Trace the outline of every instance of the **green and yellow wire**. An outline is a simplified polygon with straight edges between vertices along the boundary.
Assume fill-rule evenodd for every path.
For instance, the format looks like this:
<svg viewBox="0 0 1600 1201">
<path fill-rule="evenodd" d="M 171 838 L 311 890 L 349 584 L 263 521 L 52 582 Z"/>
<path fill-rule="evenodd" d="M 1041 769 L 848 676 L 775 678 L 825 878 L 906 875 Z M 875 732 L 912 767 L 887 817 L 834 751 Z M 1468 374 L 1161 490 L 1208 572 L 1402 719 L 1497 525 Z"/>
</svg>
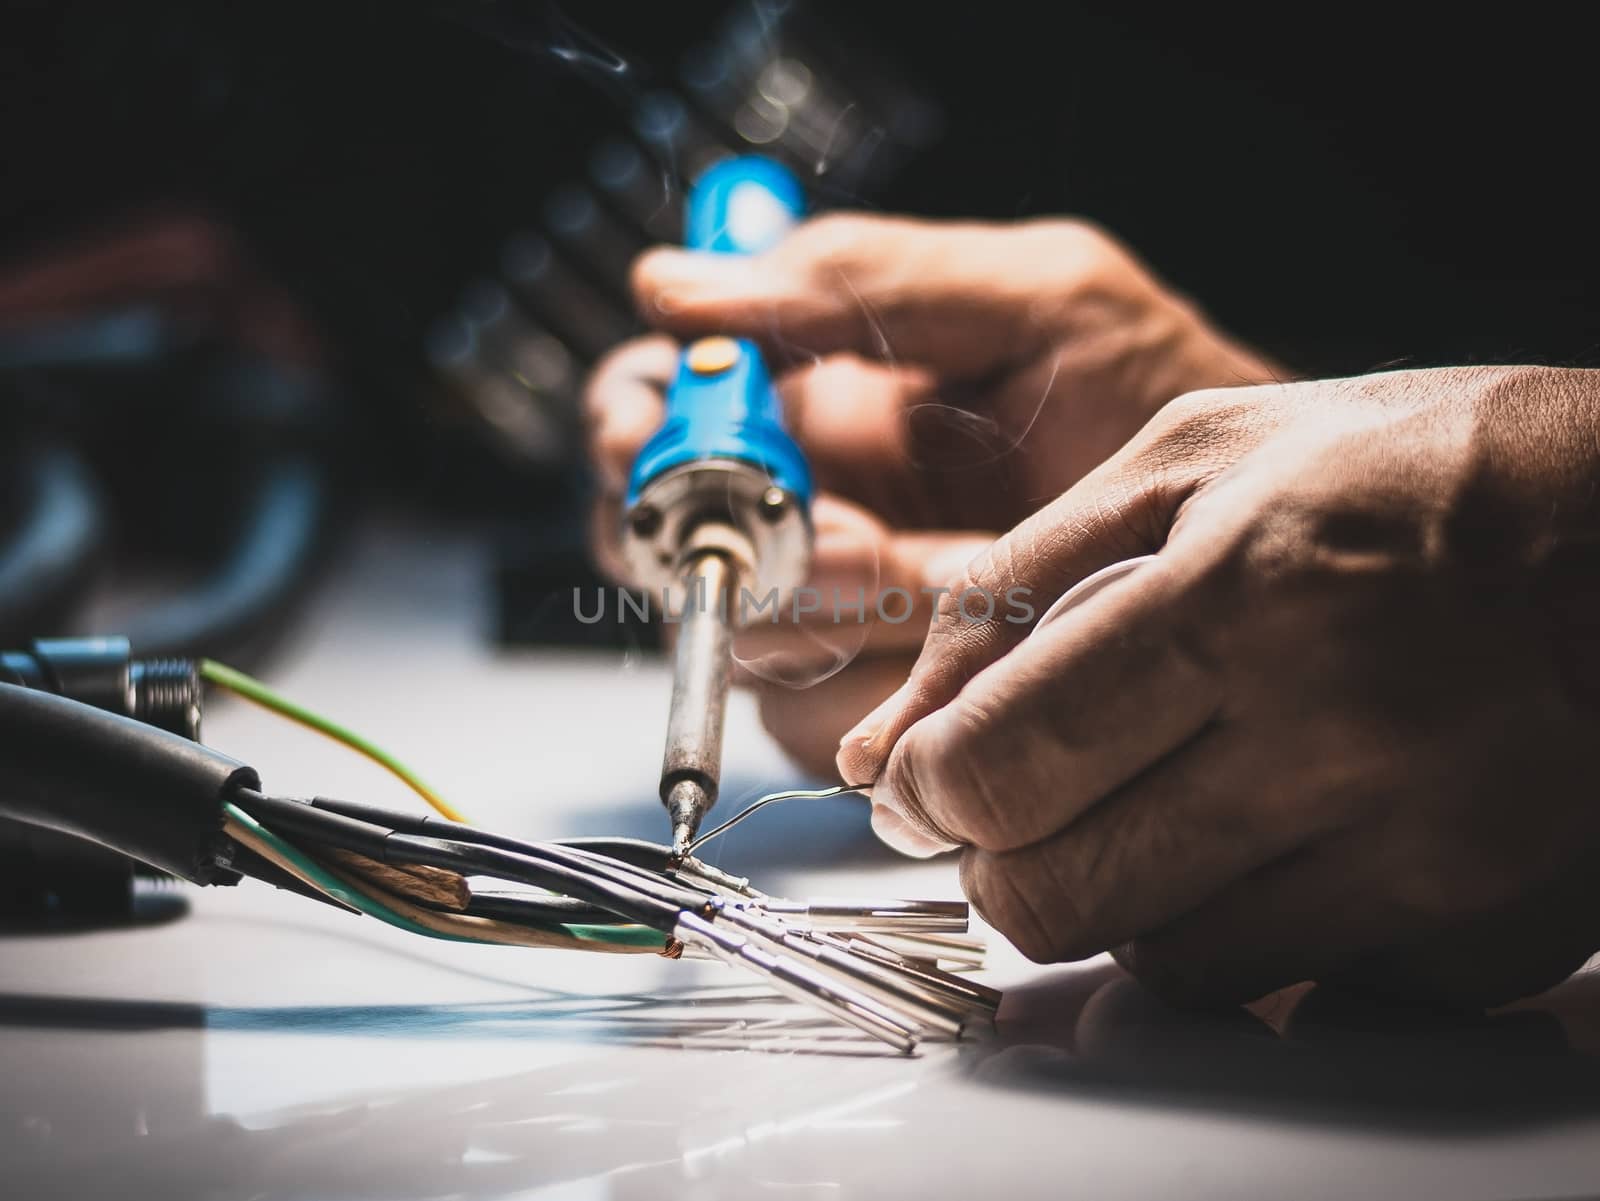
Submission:
<svg viewBox="0 0 1600 1201">
<path fill-rule="evenodd" d="M 419 775 L 391 754 L 352 730 L 293 701 L 251 676 L 213 660 L 201 659 L 199 666 L 201 677 L 208 682 L 336 741 L 364 756 L 396 776 L 440 814 L 452 821 L 466 822 L 466 817 L 421 779 Z"/>
</svg>

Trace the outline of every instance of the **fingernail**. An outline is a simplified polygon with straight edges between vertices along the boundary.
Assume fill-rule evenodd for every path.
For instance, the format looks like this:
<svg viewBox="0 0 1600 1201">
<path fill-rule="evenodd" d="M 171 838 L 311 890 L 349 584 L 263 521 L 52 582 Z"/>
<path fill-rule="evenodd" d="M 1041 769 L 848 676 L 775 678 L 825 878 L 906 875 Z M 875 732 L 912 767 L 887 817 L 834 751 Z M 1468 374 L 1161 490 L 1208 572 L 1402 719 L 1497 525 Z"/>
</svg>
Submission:
<svg viewBox="0 0 1600 1201">
<path fill-rule="evenodd" d="M 884 700 L 840 739 L 836 763 L 843 779 L 850 783 L 865 784 L 875 782 L 882 766 L 883 752 L 876 744 L 875 739 L 902 704 L 909 687 L 909 681 Z"/>
<path fill-rule="evenodd" d="M 902 705 L 904 696 L 909 688 L 909 680 L 883 700 L 840 739 L 840 747 L 852 742 L 868 742 L 886 722 L 890 715 Z"/>
<path fill-rule="evenodd" d="M 892 849 L 908 856 L 923 859 L 954 849 L 954 845 L 929 838 L 915 828 L 896 810 L 879 803 L 875 794 L 870 820 L 873 832 L 880 840 Z"/>
<path fill-rule="evenodd" d="M 651 307 L 655 313 L 669 316 L 683 308 L 683 289 L 668 287 L 658 289 L 653 292 L 650 299 Z"/>
</svg>

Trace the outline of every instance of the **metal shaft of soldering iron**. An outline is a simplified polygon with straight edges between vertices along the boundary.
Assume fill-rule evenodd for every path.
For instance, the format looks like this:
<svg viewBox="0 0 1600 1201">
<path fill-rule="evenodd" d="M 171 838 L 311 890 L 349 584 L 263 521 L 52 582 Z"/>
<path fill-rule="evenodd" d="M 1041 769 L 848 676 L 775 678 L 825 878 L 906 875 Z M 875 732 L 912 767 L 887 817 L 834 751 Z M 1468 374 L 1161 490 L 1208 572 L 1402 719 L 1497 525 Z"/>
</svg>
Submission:
<svg viewBox="0 0 1600 1201">
<path fill-rule="evenodd" d="M 703 818 L 716 801 L 719 786 L 723 733 L 732 656 L 732 613 L 738 573 L 731 562 L 721 553 L 703 553 L 691 561 L 685 573 L 686 594 L 675 653 L 673 691 L 661 777 L 661 797 L 671 819 L 673 853 L 682 858 L 698 832 Z"/>
</svg>

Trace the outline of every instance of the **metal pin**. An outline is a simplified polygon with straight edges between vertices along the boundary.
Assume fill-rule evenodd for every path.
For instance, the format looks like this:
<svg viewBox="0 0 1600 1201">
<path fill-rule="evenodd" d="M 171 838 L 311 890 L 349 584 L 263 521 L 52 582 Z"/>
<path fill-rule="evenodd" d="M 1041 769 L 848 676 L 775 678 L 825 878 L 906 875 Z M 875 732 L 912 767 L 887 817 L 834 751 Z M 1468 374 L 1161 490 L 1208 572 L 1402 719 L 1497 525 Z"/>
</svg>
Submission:
<svg viewBox="0 0 1600 1201">
<path fill-rule="evenodd" d="M 690 855 L 679 863 L 676 872 L 680 877 L 691 877 L 696 886 L 708 886 L 743 898 L 764 899 L 766 895 L 752 886 L 748 877 L 736 877 Z"/>
<path fill-rule="evenodd" d="M 969 905 L 959 901 L 830 899 L 801 902 L 770 898 L 762 903 L 762 908 L 773 916 L 808 923 L 822 929 L 850 929 L 871 932 L 898 933 L 965 933 L 969 924 Z"/>
<path fill-rule="evenodd" d="M 939 941 L 954 936 L 942 935 L 904 935 L 846 929 L 837 932 L 842 936 L 867 942 L 914 962 L 918 966 L 936 967 L 955 972 L 982 969 L 987 950 L 981 944 L 976 946 L 952 946 Z"/>
<path fill-rule="evenodd" d="M 986 953 L 986 944 L 981 937 L 961 934 L 929 931 L 925 932 L 888 933 L 872 932 L 873 940 L 883 943 L 900 942 L 917 945 L 925 950 L 905 952 L 913 957 L 937 951 L 941 957 L 972 958 L 980 962 Z"/>
<path fill-rule="evenodd" d="M 863 938 L 842 937 L 828 932 L 816 931 L 810 936 L 822 944 L 895 970 L 916 981 L 927 990 L 936 992 L 975 1011 L 991 1016 L 997 1011 L 1001 996 L 999 991 L 927 964 L 915 962 L 871 943 Z"/>
<path fill-rule="evenodd" d="M 717 927 L 695 913 L 680 914 L 672 934 L 684 943 L 700 947 L 727 963 L 742 966 L 761 974 L 778 991 L 802 1003 L 817 1007 L 883 1042 L 905 1055 L 913 1054 L 920 1039 L 916 1026 L 867 996 L 800 963 L 776 956 L 754 945 L 747 936 Z"/>
<path fill-rule="evenodd" d="M 949 1038 L 958 1039 L 962 1036 L 970 1013 L 970 1007 L 957 1005 L 946 997 L 933 995 L 892 965 L 875 964 L 809 938 L 801 931 L 787 929 L 780 923 L 764 920 L 734 906 L 717 906 L 715 921 L 728 921 L 742 932 L 773 950 L 801 955 L 815 963 L 819 969 L 848 981 L 891 1008 L 905 1013 L 930 1030 Z"/>
</svg>

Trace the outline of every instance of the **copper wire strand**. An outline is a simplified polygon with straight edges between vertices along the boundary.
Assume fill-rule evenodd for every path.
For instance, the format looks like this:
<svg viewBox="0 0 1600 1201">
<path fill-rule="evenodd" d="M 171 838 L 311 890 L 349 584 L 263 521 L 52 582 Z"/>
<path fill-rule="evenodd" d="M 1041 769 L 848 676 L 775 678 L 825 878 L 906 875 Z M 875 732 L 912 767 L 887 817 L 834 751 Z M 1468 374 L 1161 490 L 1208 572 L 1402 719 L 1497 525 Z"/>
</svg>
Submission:
<svg viewBox="0 0 1600 1201">
<path fill-rule="evenodd" d="M 326 846 L 318 856 L 351 872 L 372 884 L 396 895 L 456 912 L 464 911 L 470 902 L 472 894 L 465 878 L 456 872 L 422 865 L 408 866 L 390 865 L 349 850 Z"/>
</svg>

